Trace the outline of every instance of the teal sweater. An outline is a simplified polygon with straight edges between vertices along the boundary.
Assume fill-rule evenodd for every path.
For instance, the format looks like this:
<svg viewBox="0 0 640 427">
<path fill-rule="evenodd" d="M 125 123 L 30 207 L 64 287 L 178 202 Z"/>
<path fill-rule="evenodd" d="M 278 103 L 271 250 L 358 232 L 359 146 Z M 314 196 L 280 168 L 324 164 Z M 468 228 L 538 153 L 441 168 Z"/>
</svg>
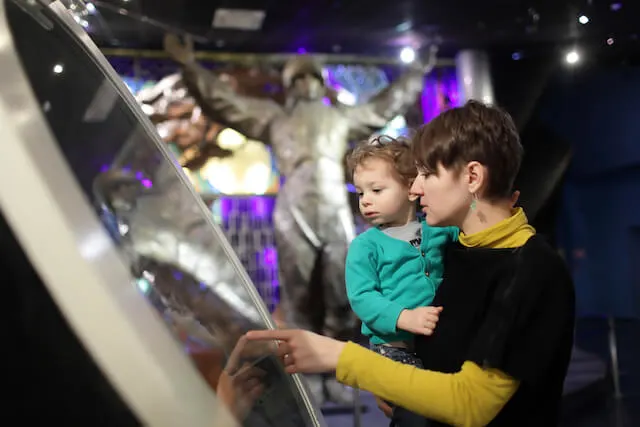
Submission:
<svg viewBox="0 0 640 427">
<path fill-rule="evenodd" d="M 413 336 L 409 332 L 398 330 L 396 324 L 401 311 L 429 305 L 433 300 L 435 293 L 443 278 L 443 249 L 448 242 L 457 240 L 459 230 L 455 227 L 431 227 L 422 221 L 422 242 L 419 250 L 409 243 L 392 237 L 375 227 L 368 230 L 356 237 L 349 247 L 346 263 L 346 284 L 348 297 L 353 310 L 362 321 L 362 333 L 375 344 L 409 340 Z"/>
</svg>

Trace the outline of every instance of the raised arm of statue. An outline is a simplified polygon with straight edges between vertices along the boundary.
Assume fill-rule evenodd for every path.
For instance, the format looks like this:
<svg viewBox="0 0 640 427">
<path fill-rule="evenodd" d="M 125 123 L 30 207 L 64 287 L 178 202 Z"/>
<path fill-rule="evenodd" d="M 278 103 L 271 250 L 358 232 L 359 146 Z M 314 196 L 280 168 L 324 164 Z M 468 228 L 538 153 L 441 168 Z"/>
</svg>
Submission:
<svg viewBox="0 0 640 427">
<path fill-rule="evenodd" d="M 350 107 L 346 106 L 340 107 L 350 122 L 350 139 L 363 139 L 368 137 L 374 132 L 382 128 L 392 119 L 399 114 L 403 114 L 415 103 L 418 96 L 423 91 L 425 74 L 429 73 L 435 65 L 437 49 L 434 45 L 430 50 L 428 60 L 424 63 L 414 65 L 388 86 L 366 103 Z"/>
<path fill-rule="evenodd" d="M 166 35 L 165 40 L 165 48 L 172 58 L 181 64 L 183 68 L 183 82 L 204 113 L 212 120 L 236 130 L 251 139 L 259 140 L 270 144 L 268 128 L 275 118 L 283 113 L 283 109 L 275 102 L 271 100 L 254 98 L 240 95 L 228 84 L 213 73 L 200 65 L 195 61 L 193 50 L 189 40 L 183 45 L 175 35 Z"/>
</svg>

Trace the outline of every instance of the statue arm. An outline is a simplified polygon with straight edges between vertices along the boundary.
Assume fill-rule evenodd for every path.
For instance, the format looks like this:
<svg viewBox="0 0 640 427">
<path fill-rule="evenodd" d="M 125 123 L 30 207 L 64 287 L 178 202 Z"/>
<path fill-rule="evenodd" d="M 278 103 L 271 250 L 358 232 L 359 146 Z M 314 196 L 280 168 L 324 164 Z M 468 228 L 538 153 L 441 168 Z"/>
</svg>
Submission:
<svg viewBox="0 0 640 427">
<path fill-rule="evenodd" d="M 207 116 L 212 120 L 236 130 L 249 138 L 269 143 L 269 127 L 272 121 L 283 112 L 282 108 L 272 100 L 255 98 L 239 95 L 232 87 L 217 76 L 194 61 L 183 64 L 183 80 L 190 93 Z"/>
<path fill-rule="evenodd" d="M 403 114 L 414 104 L 424 87 L 425 74 L 429 73 L 435 65 L 437 48 L 433 47 L 426 63 L 414 66 L 408 70 L 365 104 L 348 107 L 341 107 L 350 123 L 350 135 L 352 139 L 362 139 L 367 138 L 374 132 L 382 128 L 392 119 L 398 115 Z"/>
</svg>

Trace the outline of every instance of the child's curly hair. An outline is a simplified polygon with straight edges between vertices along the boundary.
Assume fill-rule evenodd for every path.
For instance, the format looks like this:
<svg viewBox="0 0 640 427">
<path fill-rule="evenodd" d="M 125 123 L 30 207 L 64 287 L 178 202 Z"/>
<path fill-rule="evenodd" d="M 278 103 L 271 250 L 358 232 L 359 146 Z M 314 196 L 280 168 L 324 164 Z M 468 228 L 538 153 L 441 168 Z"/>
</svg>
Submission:
<svg viewBox="0 0 640 427">
<path fill-rule="evenodd" d="M 393 166 L 393 173 L 398 180 L 408 186 L 411 186 L 417 174 L 417 168 L 412 153 L 410 145 L 406 140 L 382 135 L 367 141 L 360 142 L 349 155 L 347 159 L 347 165 L 350 178 L 353 180 L 353 175 L 356 168 L 364 163 L 369 159 L 375 158 L 384 160 Z"/>
</svg>

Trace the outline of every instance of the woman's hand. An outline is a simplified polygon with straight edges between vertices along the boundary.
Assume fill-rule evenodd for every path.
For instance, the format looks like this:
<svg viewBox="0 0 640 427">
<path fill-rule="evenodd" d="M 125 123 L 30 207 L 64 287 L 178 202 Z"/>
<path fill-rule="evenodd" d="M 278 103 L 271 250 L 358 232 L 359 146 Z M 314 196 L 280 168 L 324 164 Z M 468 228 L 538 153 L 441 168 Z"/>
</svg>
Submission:
<svg viewBox="0 0 640 427">
<path fill-rule="evenodd" d="M 279 341 L 277 351 L 278 356 L 282 359 L 287 373 L 306 373 L 306 374 L 331 372 L 336 369 L 339 357 L 346 343 L 307 331 L 294 329 L 283 329 L 281 330 L 271 330 L 251 331 L 246 334 L 246 338 L 251 341 L 262 340 L 274 340 Z"/>
</svg>

